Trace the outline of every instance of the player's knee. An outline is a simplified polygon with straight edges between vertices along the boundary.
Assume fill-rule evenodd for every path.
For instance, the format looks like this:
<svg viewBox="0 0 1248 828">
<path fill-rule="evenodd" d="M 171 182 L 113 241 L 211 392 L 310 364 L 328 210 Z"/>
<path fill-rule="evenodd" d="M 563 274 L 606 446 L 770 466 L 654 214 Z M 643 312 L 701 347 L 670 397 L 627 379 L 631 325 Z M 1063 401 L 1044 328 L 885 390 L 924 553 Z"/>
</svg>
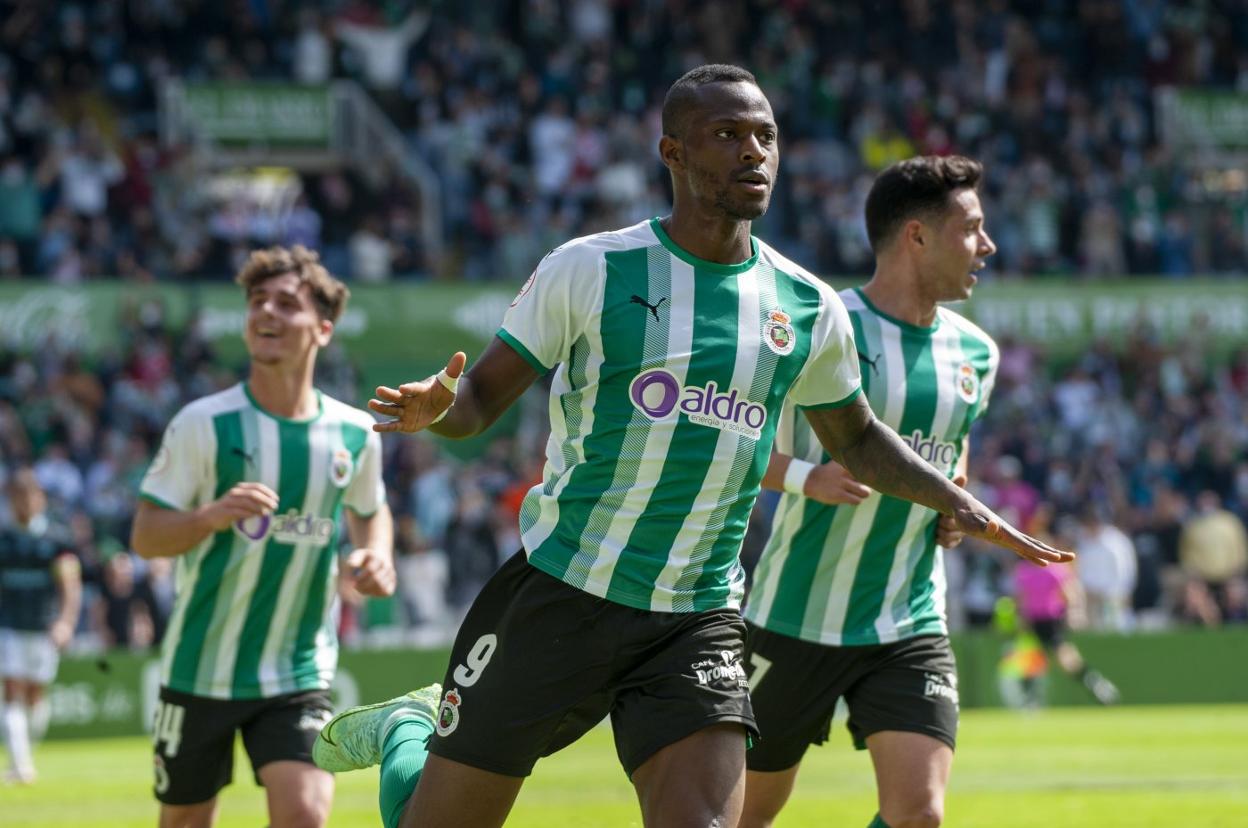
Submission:
<svg viewBox="0 0 1248 828">
<path fill-rule="evenodd" d="M 939 828 L 943 820 L 943 805 L 939 802 L 931 801 L 926 803 L 917 804 L 891 811 L 887 808 L 882 810 L 882 816 L 890 828 Z"/>
<path fill-rule="evenodd" d="M 328 820 L 329 804 L 304 800 L 290 803 L 289 807 L 279 816 L 273 815 L 272 828 L 324 828 Z"/>
</svg>

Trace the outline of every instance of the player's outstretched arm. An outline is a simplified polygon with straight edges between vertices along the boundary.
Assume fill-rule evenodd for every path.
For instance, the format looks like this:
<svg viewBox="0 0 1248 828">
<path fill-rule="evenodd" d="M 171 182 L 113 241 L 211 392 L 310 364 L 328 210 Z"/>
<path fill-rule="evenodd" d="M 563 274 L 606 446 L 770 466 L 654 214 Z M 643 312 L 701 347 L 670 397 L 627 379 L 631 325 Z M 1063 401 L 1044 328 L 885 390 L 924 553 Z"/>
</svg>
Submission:
<svg viewBox="0 0 1248 828">
<path fill-rule="evenodd" d="M 840 408 L 806 410 L 807 417 L 824 448 L 862 483 L 885 494 L 919 503 L 951 517 L 965 534 L 990 541 L 1040 565 L 1073 560 L 1074 554 L 1054 548 L 1017 530 L 924 461 L 891 430 L 876 419 L 864 398 L 860 395 L 853 402 Z"/>
<path fill-rule="evenodd" d="M 189 551 L 210 534 L 226 529 L 239 520 L 271 513 L 277 509 L 279 502 L 277 494 L 262 483 L 248 481 L 237 484 L 220 498 L 196 509 L 185 511 L 163 507 L 141 498 L 133 520 L 130 544 L 132 549 L 143 558 L 175 557 Z"/>
<path fill-rule="evenodd" d="M 464 373 L 466 357 L 461 351 L 452 356 L 443 372 L 445 380 L 436 375 L 421 381 L 407 383 L 395 388 L 381 386 L 376 389 L 377 397 L 369 401 L 369 409 L 393 419 L 375 424 L 374 431 L 411 433 L 427 429 L 437 434 L 453 438 L 469 437 L 484 431 L 539 377 L 538 372 L 508 344 L 495 337 L 472 369 Z"/>
</svg>

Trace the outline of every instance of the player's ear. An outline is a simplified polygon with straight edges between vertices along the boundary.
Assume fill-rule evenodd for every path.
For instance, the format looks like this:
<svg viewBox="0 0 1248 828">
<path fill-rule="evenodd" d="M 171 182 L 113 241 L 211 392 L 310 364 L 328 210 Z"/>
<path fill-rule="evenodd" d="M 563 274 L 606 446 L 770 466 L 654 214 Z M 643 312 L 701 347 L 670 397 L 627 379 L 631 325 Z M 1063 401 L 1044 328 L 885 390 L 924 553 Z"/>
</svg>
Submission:
<svg viewBox="0 0 1248 828">
<path fill-rule="evenodd" d="M 318 336 L 317 338 L 319 347 L 324 347 L 329 344 L 335 327 L 334 322 L 328 319 L 321 319 L 319 325 Z"/>
<path fill-rule="evenodd" d="M 925 243 L 926 227 L 923 223 L 917 219 L 910 219 L 903 228 L 902 236 L 907 243 L 923 247 Z"/>
<path fill-rule="evenodd" d="M 678 139 L 670 135 L 665 134 L 659 139 L 659 154 L 662 161 L 667 168 L 672 171 L 683 170 L 684 162 L 683 143 Z"/>
</svg>

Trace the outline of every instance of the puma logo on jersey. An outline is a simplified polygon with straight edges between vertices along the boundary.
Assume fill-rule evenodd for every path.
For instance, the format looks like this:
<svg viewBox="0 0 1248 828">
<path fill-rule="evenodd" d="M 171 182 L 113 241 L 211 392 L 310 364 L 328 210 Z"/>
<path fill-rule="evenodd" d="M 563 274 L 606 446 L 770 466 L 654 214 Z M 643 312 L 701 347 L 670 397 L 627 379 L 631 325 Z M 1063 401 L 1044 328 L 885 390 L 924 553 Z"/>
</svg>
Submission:
<svg viewBox="0 0 1248 828">
<path fill-rule="evenodd" d="M 871 367 L 872 371 L 875 376 L 879 376 L 879 371 L 877 363 L 882 356 L 882 353 L 877 355 L 874 359 L 869 358 L 860 351 L 858 353 L 859 360 L 866 363 Z"/>
<path fill-rule="evenodd" d="M 652 305 L 638 295 L 635 294 L 630 297 L 630 303 L 642 305 L 649 310 L 657 322 L 659 318 L 658 309 L 663 302 L 667 301 L 667 297 L 663 297 L 656 303 Z"/>
<path fill-rule="evenodd" d="M 254 465 L 253 453 L 249 453 L 237 446 L 232 446 L 232 453 L 245 459 L 248 464 Z"/>
</svg>

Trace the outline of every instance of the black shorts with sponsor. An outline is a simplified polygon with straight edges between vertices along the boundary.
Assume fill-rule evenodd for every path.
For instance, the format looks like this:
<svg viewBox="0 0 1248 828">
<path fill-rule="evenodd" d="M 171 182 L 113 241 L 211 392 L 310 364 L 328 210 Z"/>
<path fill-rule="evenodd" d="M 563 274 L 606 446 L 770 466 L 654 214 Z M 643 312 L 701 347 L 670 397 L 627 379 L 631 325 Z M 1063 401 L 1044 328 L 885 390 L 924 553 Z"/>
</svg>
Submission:
<svg viewBox="0 0 1248 828">
<path fill-rule="evenodd" d="M 810 744 L 821 744 L 828 739 L 837 699 L 845 698 L 849 712 L 848 728 L 856 748 L 865 749 L 867 736 L 884 731 L 921 732 L 954 747 L 958 722 L 958 696 L 955 659 L 946 636 L 922 636 L 886 644 L 858 646 L 826 646 L 775 633 L 747 622 L 746 664 L 751 676 L 751 695 L 761 738 L 746 756 L 749 770 L 772 772 L 788 769 L 799 762 Z"/>
<path fill-rule="evenodd" d="M 272 761 L 289 760 L 312 763 L 312 746 L 318 733 L 332 715 L 332 704 L 328 690 L 304 691 L 265 699 L 245 700 L 222 700 L 193 695 L 161 687 L 153 727 L 155 777 L 154 789 L 157 800 L 169 805 L 188 805 L 207 801 L 232 781 L 235 733 L 240 730 L 258 784 L 258 770 Z"/>
<path fill-rule="evenodd" d="M 528 776 L 537 760 L 564 748 L 610 714 L 619 761 L 629 775 L 660 749 L 715 723 L 740 723 L 751 736 L 756 734 L 745 674 L 740 661 L 745 627 L 737 610 L 725 609 L 694 613 L 663 613 L 636 609 L 593 596 L 531 566 L 522 551 L 507 562 L 483 588 L 461 626 L 452 650 L 431 753 L 481 769 L 510 776 Z"/>
</svg>

